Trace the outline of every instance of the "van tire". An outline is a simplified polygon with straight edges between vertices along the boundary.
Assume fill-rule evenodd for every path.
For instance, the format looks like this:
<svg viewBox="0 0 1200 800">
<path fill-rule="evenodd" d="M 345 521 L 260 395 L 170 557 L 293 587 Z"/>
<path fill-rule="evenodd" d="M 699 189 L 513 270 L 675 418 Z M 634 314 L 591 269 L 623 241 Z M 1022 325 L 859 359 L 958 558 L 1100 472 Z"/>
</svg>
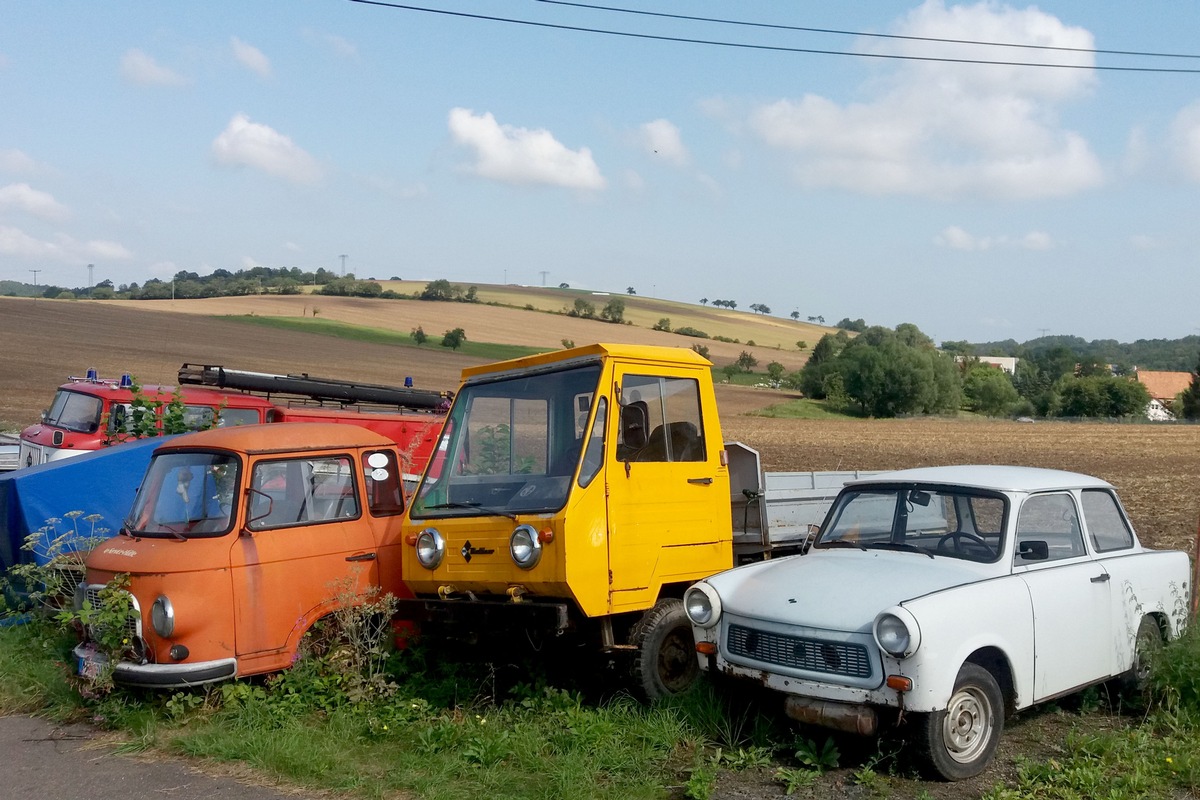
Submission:
<svg viewBox="0 0 1200 800">
<path fill-rule="evenodd" d="M 646 700 L 651 702 L 685 692 L 696 683 L 700 670 L 691 623 L 686 616 L 682 600 L 674 598 L 660 599 L 630 630 L 630 643 L 637 648 L 632 669 L 632 677 L 635 690 Z"/>
</svg>

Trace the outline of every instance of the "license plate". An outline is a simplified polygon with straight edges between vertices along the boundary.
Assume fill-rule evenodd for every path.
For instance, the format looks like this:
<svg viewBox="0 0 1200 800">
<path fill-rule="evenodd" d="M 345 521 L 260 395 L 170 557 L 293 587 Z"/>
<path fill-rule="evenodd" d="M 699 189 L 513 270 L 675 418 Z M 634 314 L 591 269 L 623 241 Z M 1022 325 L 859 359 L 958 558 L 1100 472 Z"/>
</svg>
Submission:
<svg viewBox="0 0 1200 800">
<path fill-rule="evenodd" d="M 86 646 L 78 658 L 78 674 L 85 679 L 94 680 L 101 675 L 108 663 L 107 657 L 97 652 L 93 646 Z"/>
</svg>

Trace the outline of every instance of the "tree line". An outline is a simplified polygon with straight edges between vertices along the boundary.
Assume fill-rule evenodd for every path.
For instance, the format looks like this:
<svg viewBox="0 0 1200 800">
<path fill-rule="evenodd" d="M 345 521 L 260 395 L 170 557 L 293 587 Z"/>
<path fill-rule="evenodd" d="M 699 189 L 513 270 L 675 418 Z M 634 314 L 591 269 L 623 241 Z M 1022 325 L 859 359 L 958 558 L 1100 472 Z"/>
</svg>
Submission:
<svg viewBox="0 0 1200 800">
<path fill-rule="evenodd" d="M 1150 398 L 1146 387 L 1130 374 L 1114 374 L 1108 364 L 1080 359 L 1065 346 L 1029 354 L 1019 360 L 1012 375 L 967 353 L 936 348 L 932 340 L 911 323 L 891 329 L 872 325 L 852 339 L 844 330 L 821 337 L 804 367 L 784 380 L 811 398 L 826 400 L 832 406 L 874 417 L 894 417 L 899 415 L 953 413 L 962 408 L 990 416 L 1061 418 L 1089 417 L 1108 418 L 1142 417 Z M 1200 363 L 1196 364 L 1190 387 L 1170 404 L 1177 416 L 1200 419 Z"/>
</svg>

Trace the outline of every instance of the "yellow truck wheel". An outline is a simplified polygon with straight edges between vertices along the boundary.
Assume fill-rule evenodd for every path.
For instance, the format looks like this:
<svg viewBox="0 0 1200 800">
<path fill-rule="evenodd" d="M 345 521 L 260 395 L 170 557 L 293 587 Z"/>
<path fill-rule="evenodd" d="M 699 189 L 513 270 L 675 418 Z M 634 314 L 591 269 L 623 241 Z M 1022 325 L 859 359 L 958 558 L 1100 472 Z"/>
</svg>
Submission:
<svg viewBox="0 0 1200 800">
<path fill-rule="evenodd" d="M 684 692 L 694 684 L 700 674 L 691 624 L 687 618 L 681 600 L 674 598 L 660 599 L 631 629 L 630 642 L 637 648 L 632 671 L 634 687 L 647 700 L 651 701 Z"/>
</svg>

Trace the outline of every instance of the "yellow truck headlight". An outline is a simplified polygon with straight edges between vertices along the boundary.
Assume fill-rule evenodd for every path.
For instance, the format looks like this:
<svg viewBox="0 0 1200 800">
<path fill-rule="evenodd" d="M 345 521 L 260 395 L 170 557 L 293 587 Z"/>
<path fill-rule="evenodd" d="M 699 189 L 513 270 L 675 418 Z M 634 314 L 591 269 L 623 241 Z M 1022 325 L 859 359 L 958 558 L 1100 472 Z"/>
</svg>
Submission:
<svg viewBox="0 0 1200 800">
<path fill-rule="evenodd" d="M 439 531 L 434 528 L 425 528 L 417 537 L 416 546 L 416 557 L 418 562 L 427 569 L 434 570 L 441 564 L 445 553 L 445 541 Z"/>
<path fill-rule="evenodd" d="M 532 569 L 540 560 L 542 549 L 542 544 L 537 531 L 531 525 L 519 525 L 510 536 L 510 554 L 515 564 L 522 569 Z"/>
</svg>

